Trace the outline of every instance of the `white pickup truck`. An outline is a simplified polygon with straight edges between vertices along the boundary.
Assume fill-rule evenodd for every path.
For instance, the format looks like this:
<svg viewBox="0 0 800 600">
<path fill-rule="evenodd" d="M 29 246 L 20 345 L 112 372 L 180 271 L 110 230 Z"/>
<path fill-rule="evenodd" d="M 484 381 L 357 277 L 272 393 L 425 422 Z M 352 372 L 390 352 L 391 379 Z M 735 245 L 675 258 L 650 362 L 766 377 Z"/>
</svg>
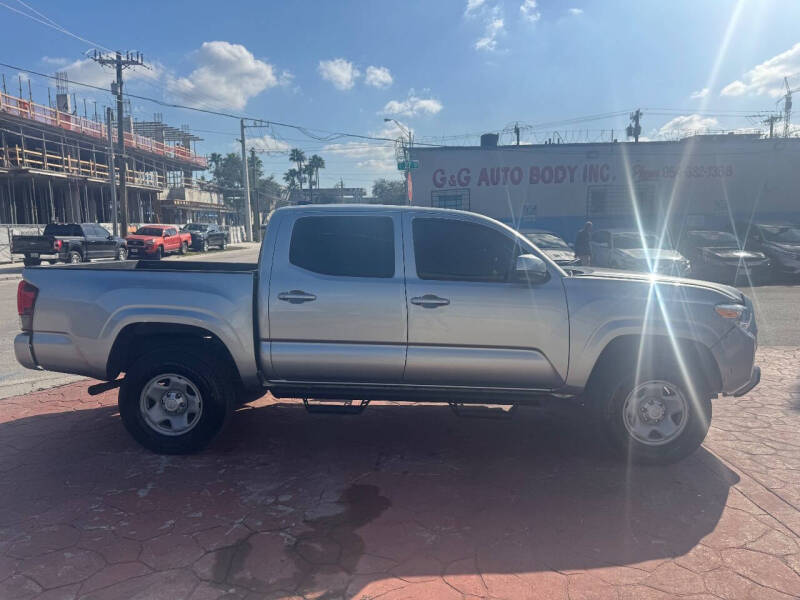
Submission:
<svg viewBox="0 0 800 600">
<path fill-rule="evenodd" d="M 26 367 L 86 375 L 111 383 L 94 386 L 93 391 L 120 385 L 119 408 L 125 426 L 138 442 L 157 452 L 177 453 L 201 450 L 220 430 L 233 406 L 270 392 L 277 397 L 349 401 L 390 400 L 420 402 L 523 404 L 548 399 L 581 399 L 618 450 L 633 460 L 669 463 L 690 454 L 702 443 L 710 423 L 712 397 L 744 394 L 758 383 L 761 371 L 754 364 L 756 329 L 751 303 L 737 289 L 708 282 L 590 268 L 561 269 L 525 237 L 496 221 L 472 213 L 408 207 L 346 206 L 304 206 L 277 210 L 269 222 L 258 264 L 135 261 L 25 269 L 17 298 L 23 331 L 15 340 L 16 357 Z"/>
</svg>

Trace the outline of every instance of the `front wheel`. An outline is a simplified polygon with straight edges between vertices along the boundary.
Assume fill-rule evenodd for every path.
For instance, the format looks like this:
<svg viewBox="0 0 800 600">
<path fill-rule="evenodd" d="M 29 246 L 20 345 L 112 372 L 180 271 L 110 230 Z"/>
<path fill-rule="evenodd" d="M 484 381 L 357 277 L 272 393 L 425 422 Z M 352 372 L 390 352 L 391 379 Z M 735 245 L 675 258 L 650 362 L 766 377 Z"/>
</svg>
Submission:
<svg viewBox="0 0 800 600">
<path fill-rule="evenodd" d="M 601 396 L 597 398 L 603 408 L 602 415 L 608 436 L 615 450 L 630 460 L 645 464 L 669 464 L 683 459 L 699 448 L 707 434 L 712 416 L 711 398 L 700 381 L 692 381 L 683 376 L 679 368 L 665 365 L 654 366 L 620 376 L 610 376 Z"/>
<path fill-rule="evenodd" d="M 127 259 L 127 248 L 123 246 L 119 246 L 116 251 L 115 258 L 118 261 L 123 261 Z"/>
<path fill-rule="evenodd" d="M 227 242 L 226 238 L 222 238 L 222 240 L 220 246 L 221 250 L 226 250 L 227 246 Z"/>
<path fill-rule="evenodd" d="M 184 347 L 157 349 L 140 358 L 128 371 L 118 399 L 120 415 L 127 430 L 137 442 L 153 452 L 165 454 L 183 454 L 196 452 L 204 448 L 224 426 L 231 408 L 233 395 L 225 374 L 216 364 Z"/>
<path fill-rule="evenodd" d="M 201 251 L 203 252 L 207 252 L 209 248 L 209 244 L 207 239 L 203 239 L 201 245 Z"/>
</svg>

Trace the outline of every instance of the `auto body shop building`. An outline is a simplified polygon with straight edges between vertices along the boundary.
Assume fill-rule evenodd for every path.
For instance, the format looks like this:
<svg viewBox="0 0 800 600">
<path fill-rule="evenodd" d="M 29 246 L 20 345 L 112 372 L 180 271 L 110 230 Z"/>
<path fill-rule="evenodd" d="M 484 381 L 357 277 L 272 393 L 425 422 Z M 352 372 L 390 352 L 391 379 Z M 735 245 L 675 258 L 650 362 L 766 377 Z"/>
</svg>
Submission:
<svg viewBox="0 0 800 600">
<path fill-rule="evenodd" d="M 638 217 L 646 228 L 656 229 L 666 221 L 673 227 L 715 228 L 727 226 L 733 218 L 797 221 L 800 217 L 800 138 L 764 138 L 757 134 L 737 135 L 696 135 L 676 141 L 523 145 L 519 146 L 413 147 L 410 155 L 419 165 L 411 171 L 412 204 L 467 210 L 485 214 L 520 229 L 540 228 L 554 231 L 570 241 L 585 220 L 592 220 L 596 227 L 633 227 Z"/>
</svg>

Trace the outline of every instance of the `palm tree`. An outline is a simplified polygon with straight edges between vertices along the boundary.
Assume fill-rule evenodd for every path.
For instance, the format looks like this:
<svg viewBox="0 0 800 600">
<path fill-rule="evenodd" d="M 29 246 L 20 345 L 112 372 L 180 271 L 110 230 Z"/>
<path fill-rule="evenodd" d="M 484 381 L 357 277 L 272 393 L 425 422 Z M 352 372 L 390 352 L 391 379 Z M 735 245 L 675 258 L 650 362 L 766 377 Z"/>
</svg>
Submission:
<svg viewBox="0 0 800 600">
<path fill-rule="evenodd" d="M 299 182 L 299 186 L 301 190 L 303 189 L 302 182 L 302 175 L 304 171 L 304 164 L 306 159 L 305 154 L 302 150 L 297 148 L 293 148 L 290 152 L 289 158 L 290 162 L 295 163 L 297 172 L 299 176 L 297 178 Z"/>
<path fill-rule="evenodd" d="M 308 164 L 311 168 L 314 174 L 316 182 L 317 189 L 319 189 L 319 170 L 326 167 L 325 160 L 321 157 L 315 154 L 309 158 Z"/>
<path fill-rule="evenodd" d="M 296 168 L 291 168 L 284 173 L 283 179 L 287 184 L 288 189 L 291 190 L 296 188 L 298 184 L 298 176 L 299 174 Z"/>
<path fill-rule="evenodd" d="M 310 161 L 303 166 L 303 174 L 308 177 L 309 187 L 309 202 L 313 203 L 314 174 L 314 169 Z"/>
</svg>

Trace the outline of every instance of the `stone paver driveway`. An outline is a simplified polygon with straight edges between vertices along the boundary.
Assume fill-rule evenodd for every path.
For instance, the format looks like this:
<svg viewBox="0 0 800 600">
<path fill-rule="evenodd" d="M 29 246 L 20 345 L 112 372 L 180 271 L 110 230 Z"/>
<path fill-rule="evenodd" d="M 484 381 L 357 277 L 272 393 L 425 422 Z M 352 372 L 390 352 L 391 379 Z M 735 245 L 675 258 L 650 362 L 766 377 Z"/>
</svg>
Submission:
<svg viewBox="0 0 800 600">
<path fill-rule="evenodd" d="M 713 426 L 704 449 L 680 464 L 664 468 L 630 468 L 603 454 L 589 430 L 567 415 L 521 409 L 513 420 L 459 419 L 445 406 L 374 405 L 359 417 L 307 415 L 299 403 L 265 399 L 237 412 L 225 432 L 205 454 L 187 457 L 159 457 L 139 449 L 124 432 L 116 412 L 114 393 L 88 398 L 85 382 L 0 402 L 0 598 L 343 598 L 599 598 L 640 599 L 683 598 L 788 599 L 800 596 L 800 349 L 761 349 L 762 385 L 745 398 L 716 400 Z"/>
</svg>

